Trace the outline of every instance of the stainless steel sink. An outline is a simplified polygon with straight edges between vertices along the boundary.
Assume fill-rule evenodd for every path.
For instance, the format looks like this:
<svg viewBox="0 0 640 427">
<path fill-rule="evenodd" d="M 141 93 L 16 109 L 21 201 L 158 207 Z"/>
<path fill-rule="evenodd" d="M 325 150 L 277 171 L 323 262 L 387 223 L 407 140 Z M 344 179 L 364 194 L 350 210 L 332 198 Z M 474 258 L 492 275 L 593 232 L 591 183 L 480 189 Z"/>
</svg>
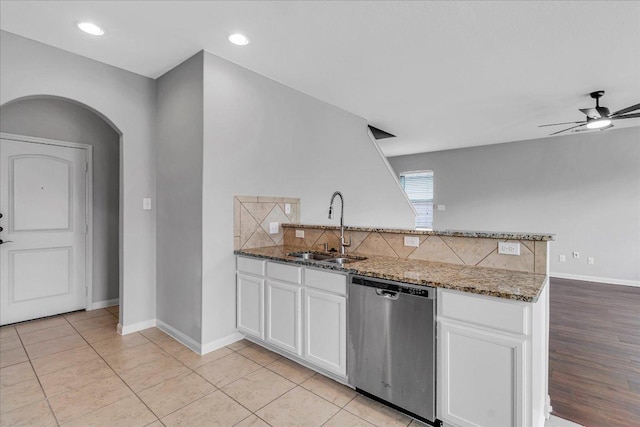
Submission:
<svg viewBox="0 0 640 427">
<path fill-rule="evenodd" d="M 321 254 L 308 252 L 294 252 L 286 254 L 289 256 L 312 262 L 328 263 L 342 265 L 351 262 L 367 259 L 363 257 L 334 257 L 330 255 Z"/>
</svg>

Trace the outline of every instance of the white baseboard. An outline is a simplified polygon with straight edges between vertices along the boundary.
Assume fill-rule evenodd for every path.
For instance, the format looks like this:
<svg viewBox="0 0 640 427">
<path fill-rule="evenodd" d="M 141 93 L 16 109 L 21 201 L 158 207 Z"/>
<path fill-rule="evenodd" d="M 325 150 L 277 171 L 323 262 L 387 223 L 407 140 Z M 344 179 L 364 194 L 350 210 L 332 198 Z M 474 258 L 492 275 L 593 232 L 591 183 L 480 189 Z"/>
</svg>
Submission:
<svg viewBox="0 0 640 427">
<path fill-rule="evenodd" d="M 118 323 L 117 328 L 117 332 L 121 335 L 125 335 L 156 326 L 156 319 L 149 319 L 151 320 L 144 321 L 129 325 L 123 325 L 120 323 Z"/>
<path fill-rule="evenodd" d="M 244 338 L 243 334 L 239 332 L 235 332 L 218 340 L 213 341 L 202 346 L 200 355 L 201 354 L 203 355 L 223 347 L 238 341 Z"/>
<path fill-rule="evenodd" d="M 92 310 L 103 308 L 110 307 L 110 306 L 119 305 L 119 299 L 117 298 L 115 299 L 107 300 L 95 302 L 92 303 L 90 307 L 87 311 Z"/>
<path fill-rule="evenodd" d="M 575 423 L 568 420 L 563 419 L 553 415 L 551 415 L 549 419 L 547 421 L 545 425 L 545 427 L 584 427 L 580 425 Z"/>
<path fill-rule="evenodd" d="M 178 341 L 195 352 L 201 355 L 201 345 L 190 337 L 167 324 L 159 320 L 156 320 L 156 327 L 160 329 Z"/>
<path fill-rule="evenodd" d="M 553 278 L 558 278 L 585 281 L 608 284 L 629 286 L 640 287 L 640 281 L 628 280 L 590 276 L 578 275 L 562 273 L 557 273 L 551 272 L 550 275 Z"/>
</svg>

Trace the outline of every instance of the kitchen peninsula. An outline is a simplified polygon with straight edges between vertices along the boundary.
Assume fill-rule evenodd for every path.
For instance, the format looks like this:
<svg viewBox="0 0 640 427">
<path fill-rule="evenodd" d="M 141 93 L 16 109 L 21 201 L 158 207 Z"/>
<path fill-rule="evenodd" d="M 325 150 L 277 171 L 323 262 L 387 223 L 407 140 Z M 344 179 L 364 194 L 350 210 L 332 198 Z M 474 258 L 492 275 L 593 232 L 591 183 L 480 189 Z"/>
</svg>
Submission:
<svg viewBox="0 0 640 427">
<path fill-rule="evenodd" d="M 548 331 L 548 242 L 555 238 L 549 234 L 404 230 L 355 227 L 346 227 L 345 232 L 351 243 L 344 256 L 345 264 L 316 260 L 303 260 L 300 254 L 311 253 L 339 258 L 339 231 L 338 227 L 284 224 L 282 244 L 274 246 L 237 249 L 238 305 L 238 327 L 249 339 L 343 383 L 350 384 L 349 369 L 346 365 L 347 305 L 349 278 L 355 276 L 387 280 L 418 288 L 422 286 L 436 289 L 437 349 L 436 416 L 446 426 L 542 426 L 550 411 L 547 389 Z M 499 253 L 499 243 L 510 243 L 511 254 Z"/>
</svg>

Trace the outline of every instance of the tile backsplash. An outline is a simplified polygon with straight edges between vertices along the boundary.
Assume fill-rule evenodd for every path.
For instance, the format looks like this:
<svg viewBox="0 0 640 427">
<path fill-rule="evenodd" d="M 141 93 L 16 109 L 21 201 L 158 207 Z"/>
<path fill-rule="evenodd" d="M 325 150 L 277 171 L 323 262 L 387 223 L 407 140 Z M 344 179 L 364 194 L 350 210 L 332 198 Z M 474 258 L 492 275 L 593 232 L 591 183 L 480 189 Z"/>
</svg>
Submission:
<svg viewBox="0 0 640 427">
<path fill-rule="evenodd" d="M 369 256 L 375 255 L 388 257 L 412 259 L 501 269 L 534 273 L 546 274 L 548 241 L 518 240 L 508 240 L 520 243 L 520 256 L 498 254 L 497 245 L 501 239 L 489 238 L 424 235 L 412 235 L 419 238 L 419 247 L 404 246 L 404 237 L 407 233 L 383 231 L 345 231 L 345 235 L 351 238 L 351 246 L 346 248 L 346 252 L 356 255 Z M 326 242 L 330 248 L 339 248 L 339 230 L 331 229 L 306 228 L 302 224 L 300 227 L 285 227 L 284 232 L 284 245 L 301 247 L 313 250 L 322 250 Z M 304 230 L 304 238 L 295 237 L 295 229 Z"/>
<path fill-rule="evenodd" d="M 252 196 L 234 196 L 234 249 L 249 249 L 283 244 L 283 231 L 282 224 L 287 223 L 298 224 L 300 219 L 300 198 Z M 270 234 L 270 225 L 273 221 L 278 223 L 278 234 Z M 291 210 L 286 214 L 286 204 Z"/>
</svg>

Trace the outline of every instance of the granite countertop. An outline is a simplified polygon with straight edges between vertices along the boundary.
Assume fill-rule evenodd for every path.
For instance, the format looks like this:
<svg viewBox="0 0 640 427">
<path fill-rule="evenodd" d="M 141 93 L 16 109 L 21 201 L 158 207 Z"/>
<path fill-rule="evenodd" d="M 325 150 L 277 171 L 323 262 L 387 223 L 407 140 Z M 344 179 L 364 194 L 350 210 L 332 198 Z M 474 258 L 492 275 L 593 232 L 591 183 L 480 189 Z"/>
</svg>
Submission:
<svg viewBox="0 0 640 427">
<path fill-rule="evenodd" d="M 319 268 L 336 270 L 342 272 L 418 285 L 437 287 L 527 302 L 536 302 L 547 280 L 547 275 L 488 268 L 435 262 L 375 256 L 371 256 L 364 260 L 357 260 L 341 266 L 332 264 L 312 262 L 286 255 L 292 252 L 315 252 L 305 248 L 289 246 L 272 246 L 263 248 L 236 250 L 235 254 L 278 261 L 282 261 Z"/>
<path fill-rule="evenodd" d="M 427 230 L 405 229 L 346 226 L 344 226 L 345 231 L 357 231 L 387 233 L 394 233 L 418 235 L 450 236 L 455 237 L 489 238 L 507 240 L 555 241 L 555 235 L 547 233 L 529 233 L 501 231 L 480 231 L 458 230 Z M 300 228 L 330 230 L 339 230 L 341 227 L 330 225 L 285 224 L 280 224 L 284 228 Z"/>
</svg>

